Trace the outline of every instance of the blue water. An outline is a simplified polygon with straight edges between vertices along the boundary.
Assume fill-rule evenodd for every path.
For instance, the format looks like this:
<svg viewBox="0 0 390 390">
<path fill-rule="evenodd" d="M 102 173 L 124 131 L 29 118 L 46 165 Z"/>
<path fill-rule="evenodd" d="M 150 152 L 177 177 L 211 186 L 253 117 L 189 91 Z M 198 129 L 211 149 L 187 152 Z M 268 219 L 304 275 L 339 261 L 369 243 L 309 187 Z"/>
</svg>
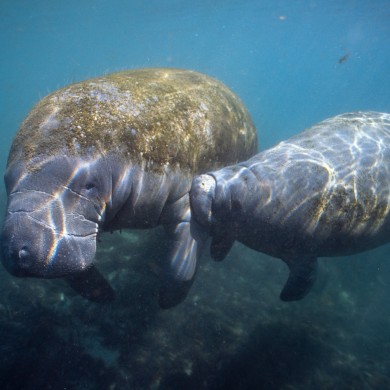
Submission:
<svg viewBox="0 0 390 390">
<path fill-rule="evenodd" d="M 90 307 L 76 297 L 67 298 L 55 282 L 17 281 L 0 269 L 3 290 L 0 296 L 0 334 L 3 347 L 0 358 L 4 368 L 0 373 L 0 388 L 44 389 L 109 388 L 230 388 L 278 388 L 356 388 L 362 383 L 368 388 L 386 389 L 390 372 L 389 322 L 390 270 L 386 262 L 390 253 L 390 246 L 324 266 L 323 282 L 306 301 L 288 306 L 280 304 L 277 295 L 285 277 L 285 270 L 266 257 L 237 246 L 226 263 L 216 265 L 206 260 L 187 302 L 170 312 L 160 312 L 147 297 L 153 279 L 141 265 L 131 273 L 132 284 L 123 277 L 116 283 L 122 294 L 121 304 L 107 311 Z M 255 1 L 105 0 L 85 1 L 1 0 L 0 5 L 0 171 L 4 171 L 9 148 L 20 123 L 36 102 L 48 93 L 69 83 L 122 69 L 165 66 L 193 69 L 210 75 L 224 82 L 239 95 L 249 110 L 258 130 L 261 150 L 327 117 L 352 110 L 370 110 L 390 112 L 390 0 Z M 106 239 L 100 256 L 110 272 L 127 269 L 124 261 L 111 260 L 113 248 L 116 259 L 130 254 L 129 237 Z M 24 380 L 16 380 L 20 360 L 22 368 L 32 370 Z M 0 183 L 0 212 L 4 209 L 5 193 Z M 65 335 L 64 320 L 72 328 L 81 330 Z M 64 353 L 69 364 L 62 365 L 56 356 Z M 42 354 L 41 361 L 35 361 L 31 351 Z M 149 253 L 139 244 L 139 254 Z M 43 337 L 46 347 L 35 341 Z M 241 258 L 239 265 L 233 258 L 235 254 Z M 110 324 L 107 317 L 118 321 Z M 79 377 L 71 376 L 76 369 Z M 178 336 L 171 338 L 170 330 Z"/>
</svg>

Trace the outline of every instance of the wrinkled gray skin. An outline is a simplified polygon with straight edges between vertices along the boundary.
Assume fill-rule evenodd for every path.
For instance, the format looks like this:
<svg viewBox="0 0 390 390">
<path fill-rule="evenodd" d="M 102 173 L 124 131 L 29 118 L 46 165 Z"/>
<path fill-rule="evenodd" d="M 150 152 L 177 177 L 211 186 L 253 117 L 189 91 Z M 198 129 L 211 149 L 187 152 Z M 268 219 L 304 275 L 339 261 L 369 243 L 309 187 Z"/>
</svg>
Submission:
<svg viewBox="0 0 390 390">
<path fill-rule="evenodd" d="M 212 236 L 211 253 L 216 260 L 223 260 L 236 240 L 253 249 L 281 259 L 289 265 L 290 275 L 280 297 L 286 301 L 302 299 L 308 292 L 316 279 L 317 257 L 327 257 L 349 255 L 374 248 L 390 241 L 390 114 L 371 112 L 352 112 L 333 117 L 257 155 L 245 162 L 193 178 L 190 194 L 192 217 Z"/>
<path fill-rule="evenodd" d="M 248 158 L 256 152 L 257 146 L 256 132 L 248 113 L 237 97 L 223 84 L 205 75 L 190 71 L 173 69 L 140 69 L 112 74 L 68 86 L 44 98 L 30 113 L 17 133 L 10 152 L 5 177 L 8 199 L 8 205 L 1 239 L 2 261 L 7 270 L 17 276 L 32 276 L 46 278 L 64 277 L 76 291 L 88 299 L 100 302 L 111 301 L 115 293 L 94 265 L 98 231 L 112 231 L 125 228 L 149 228 L 161 225 L 165 227 L 170 241 L 169 252 L 161 280 L 160 305 L 165 308 L 176 305 L 184 299 L 193 280 L 204 241 L 207 237 L 190 218 L 189 189 L 194 175 Z"/>
<path fill-rule="evenodd" d="M 17 276 L 37 276 L 47 278 L 67 277 L 68 282 L 74 289 L 87 298 L 101 302 L 113 300 L 113 291 L 96 269 L 92 266 L 96 251 L 96 238 L 99 231 L 112 231 L 124 228 L 135 228 L 140 229 L 154 227 L 161 224 L 165 225 L 171 240 L 170 261 L 174 270 L 175 286 L 170 273 L 174 271 L 168 268 L 166 283 L 176 291 L 171 291 L 175 296 L 167 296 L 168 303 L 160 302 L 163 307 L 170 307 L 184 299 L 195 271 L 199 248 L 192 236 L 196 235 L 196 231 L 190 234 L 189 214 L 187 197 L 190 179 L 167 173 L 163 176 L 146 171 L 137 165 L 129 167 L 112 157 L 81 161 L 77 158 L 58 156 L 45 162 L 40 170 L 31 175 L 26 175 L 26 170 L 23 162 L 18 163 L 6 171 L 5 180 L 9 198 L 7 214 L 2 236 L 4 257 L 2 262 L 10 272 Z M 87 270 L 79 275 L 79 270 Z"/>
</svg>

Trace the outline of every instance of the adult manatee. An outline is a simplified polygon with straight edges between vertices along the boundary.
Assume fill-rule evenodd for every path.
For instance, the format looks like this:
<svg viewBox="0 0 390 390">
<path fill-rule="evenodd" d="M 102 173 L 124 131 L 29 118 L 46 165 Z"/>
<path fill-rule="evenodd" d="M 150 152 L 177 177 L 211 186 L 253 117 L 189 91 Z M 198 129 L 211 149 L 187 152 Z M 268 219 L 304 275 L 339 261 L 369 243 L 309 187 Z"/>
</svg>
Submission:
<svg viewBox="0 0 390 390">
<path fill-rule="evenodd" d="M 2 236 L 3 265 L 14 275 L 50 278 L 63 277 L 82 295 L 92 300 L 103 301 L 112 299 L 113 291 L 93 265 L 96 248 L 96 238 L 99 231 L 111 231 L 124 228 L 149 228 L 164 224 L 171 242 L 160 294 L 160 306 L 170 307 L 184 299 L 193 279 L 203 240 L 201 231 L 190 225 L 189 189 L 194 175 L 248 158 L 256 152 L 257 144 L 255 129 L 247 111 L 238 98 L 223 84 L 205 75 L 191 71 L 170 69 L 140 69 L 111 74 L 71 85 L 54 92 L 40 101 L 23 122 L 12 144 L 5 175 L 8 204 Z"/>
<path fill-rule="evenodd" d="M 328 119 L 264 152 L 258 154 L 247 161 L 194 178 L 190 195 L 192 215 L 212 236 L 211 253 L 216 260 L 224 259 L 235 239 L 256 250 L 281 259 L 286 263 L 291 271 L 280 298 L 287 301 L 300 299 L 307 294 L 315 279 L 317 264 L 317 257 L 350 255 L 377 247 L 390 241 L 390 114 L 373 112 L 351 112 Z"/>
</svg>

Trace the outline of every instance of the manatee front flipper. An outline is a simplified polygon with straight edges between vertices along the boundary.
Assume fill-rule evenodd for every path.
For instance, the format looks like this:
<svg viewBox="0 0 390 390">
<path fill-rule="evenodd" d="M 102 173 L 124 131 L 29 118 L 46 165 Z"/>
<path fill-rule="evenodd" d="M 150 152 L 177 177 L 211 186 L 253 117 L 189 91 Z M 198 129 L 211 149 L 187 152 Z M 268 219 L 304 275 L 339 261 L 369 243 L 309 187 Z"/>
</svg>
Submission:
<svg viewBox="0 0 390 390">
<path fill-rule="evenodd" d="M 312 287 L 316 279 L 317 269 L 317 257 L 304 256 L 302 257 L 293 257 L 286 259 L 287 258 L 281 259 L 288 265 L 290 272 L 289 277 L 280 295 L 280 299 L 284 301 L 290 301 L 299 300 L 306 296 Z"/>
<path fill-rule="evenodd" d="M 167 309 L 175 306 L 182 302 L 186 297 L 193 282 L 202 250 L 207 239 L 207 234 L 203 233 L 196 221 L 184 221 L 174 226 L 167 227 L 170 241 L 170 246 L 167 265 L 162 278 L 159 294 L 159 303 L 160 307 Z"/>
<path fill-rule="evenodd" d="M 91 301 L 99 303 L 107 303 L 112 302 L 115 298 L 115 293 L 109 283 L 98 270 L 95 266 L 92 266 L 87 269 L 83 271 L 67 277 L 65 279 L 70 287 L 80 295 L 85 298 Z"/>
</svg>

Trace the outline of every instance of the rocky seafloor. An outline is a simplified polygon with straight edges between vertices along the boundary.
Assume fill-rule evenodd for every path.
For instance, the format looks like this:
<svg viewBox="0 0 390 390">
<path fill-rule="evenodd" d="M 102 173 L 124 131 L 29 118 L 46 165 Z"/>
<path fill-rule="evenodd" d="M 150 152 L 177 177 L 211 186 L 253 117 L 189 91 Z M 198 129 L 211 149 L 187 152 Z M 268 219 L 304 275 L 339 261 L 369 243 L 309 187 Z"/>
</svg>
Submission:
<svg viewBox="0 0 390 390">
<path fill-rule="evenodd" d="M 279 300 L 279 294 L 287 276 L 287 268 L 281 261 L 267 257 L 236 244 L 226 260 L 220 263 L 213 262 L 205 253 L 195 282 L 187 299 L 177 307 L 169 310 L 159 309 L 157 302 L 158 274 L 165 251 L 163 230 L 118 233 L 103 235 L 97 256 L 98 268 L 109 278 L 117 294 L 116 302 L 106 305 L 93 304 L 79 297 L 61 280 L 16 279 L 0 268 L 0 389 L 207 389 L 390 389 L 390 281 L 389 246 L 354 257 L 321 260 L 318 280 L 312 292 L 301 302 L 284 303 Z"/>
</svg>

